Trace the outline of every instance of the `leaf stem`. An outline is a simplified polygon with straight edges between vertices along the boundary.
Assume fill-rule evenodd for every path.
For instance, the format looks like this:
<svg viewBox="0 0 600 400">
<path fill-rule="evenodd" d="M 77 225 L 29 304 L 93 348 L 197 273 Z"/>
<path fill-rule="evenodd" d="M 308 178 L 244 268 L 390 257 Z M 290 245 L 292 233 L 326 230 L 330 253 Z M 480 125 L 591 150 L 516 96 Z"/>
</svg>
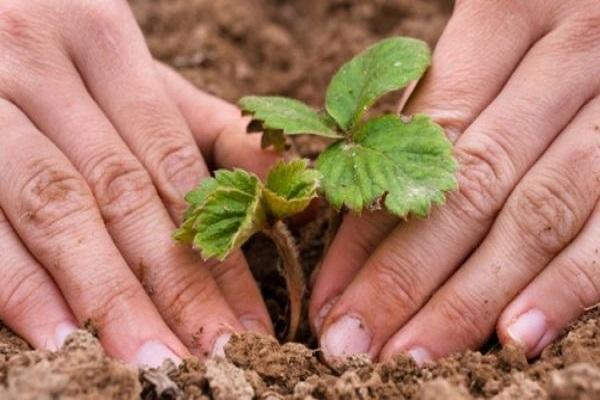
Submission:
<svg viewBox="0 0 600 400">
<path fill-rule="evenodd" d="M 289 326 L 287 336 L 287 340 L 292 341 L 295 337 L 298 331 L 302 310 L 302 304 L 305 288 L 305 282 L 304 273 L 299 258 L 297 247 L 293 238 L 286 225 L 281 221 L 277 221 L 270 227 L 263 230 L 264 234 L 268 236 L 274 243 L 276 247 L 283 264 L 283 274 L 286 281 L 290 305 Z"/>
</svg>

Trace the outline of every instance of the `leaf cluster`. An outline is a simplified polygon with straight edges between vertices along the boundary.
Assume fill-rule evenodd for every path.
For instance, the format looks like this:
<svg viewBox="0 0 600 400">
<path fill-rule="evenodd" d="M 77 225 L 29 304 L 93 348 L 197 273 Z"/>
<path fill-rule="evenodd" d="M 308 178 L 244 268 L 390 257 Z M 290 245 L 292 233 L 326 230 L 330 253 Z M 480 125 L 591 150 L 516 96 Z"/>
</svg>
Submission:
<svg viewBox="0 0 600 400">
<path fill-rule="evenodd" d="M 419 80 L 431 62 L 429 47 L 423 42 L 412 38 L 394 37 L 375 44 L 346 64 L 334 75 L 327 90 L 325 108 L 319 112 L 299 101 L 282 97 L 243 97 L 240 102 L 242 108 L 263 131 L 263 147 L 272 146 L 282 151 L 286 136 L 304 134 L 316 135 L 332 139 L 333 143 L 317 158 L 315 166 L 321 175 L 321 189 L 332 206 L 338 209 L 344 207 L 356 212 L 384 207 L 392 214 L 404 218 L 411 214 L 424 217 L 429 213 L 432 205 L 444 203 L 444 193 L 456 188 L 455 172 L 457 165 L 452 155 L 452 146 L 445 136 L 442 128 L 425 115 L 416 115 L 410 118 L 402 118 L 397 115 L 386 115 L 368 119 L 364 116 L 377 100 L 387 93 L 404 88 L 412 81 Z"/>
<path fill-rule="evenodd" d="M 238 169 L 232 171 L 224 170 L 217 171 L 214 177 L 205 180 L 185 197 L 189 206 L 184 216 L 184 222 L 174 235 L 177 241 L 191 244 L 201 250 L 203 258 L 207 259 L 213 257 L 223 260 L 234 250 L 238 248 L 255 233 L 267 228 L 275 221 L 297 214 L 306 208 L 312 199 L 316 197 L 321 173 L 313 169 L 308 169 L 308 160 L 296 160 L 289 162 L 279 162 L 269 173 L 264 184 L 255 174 Z"/>
</svg>

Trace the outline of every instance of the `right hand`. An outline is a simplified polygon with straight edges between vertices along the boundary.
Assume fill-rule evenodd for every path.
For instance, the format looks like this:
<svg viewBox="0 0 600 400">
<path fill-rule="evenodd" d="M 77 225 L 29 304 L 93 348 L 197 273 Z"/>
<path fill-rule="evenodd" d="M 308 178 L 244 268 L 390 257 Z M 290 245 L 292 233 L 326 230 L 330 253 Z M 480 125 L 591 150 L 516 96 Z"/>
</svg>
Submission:
<svg viewBox="0 0 600 400">
<path fill-rule="evenodd" d="M 241 252 L 221 264 L 202 264 L 190 249 L 173 244 L 171 237 L 185 207 L 183 195 L 210 173 L 203 158 L 223 167 L 241 166 L 263 172 L 275 157 L 261 151 L 256 137 L 246 136 L 238 109 L 195 89 L 174 72 L 153 60 L 125 0 L 6 0 L 0 3 L 0 262 L 0 319 L 37 348 L 56 349 L 70 332 L 90 320 L 108 354 L 138 365 L 159 366 L 166 357 L 176 361 L 191 352 L 199 356 L 220 353 L 231 332 L 250 329 L 269 334 L 272 330 L 268 314 Z"/>
</svg>

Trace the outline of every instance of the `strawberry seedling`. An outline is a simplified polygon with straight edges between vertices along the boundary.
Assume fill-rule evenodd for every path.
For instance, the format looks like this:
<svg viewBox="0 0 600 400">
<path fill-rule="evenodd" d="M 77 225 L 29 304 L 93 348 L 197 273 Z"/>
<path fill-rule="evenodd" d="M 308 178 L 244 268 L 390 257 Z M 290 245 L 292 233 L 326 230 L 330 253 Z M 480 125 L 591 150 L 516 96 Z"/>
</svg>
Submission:
<svg viewBox="0 0 600 400">
<path fill-rule="evenodd" d="M 238 169 L 233 171 L 221 170 L 217 171 L 214 177 L 205 180 L 185 197 L 189 207 L 184 217 L 184 222 L 174 235 L 176 240 L 183 243 L 190 243 L 201 251 L 202 257 L 206 259 L 213 257 L 223 260 L 230 254 L 241 247 L 252 235 L 261 232 L 268 236 L 275 244 L 282 261 L 290 302 L 290 321 L 288 329 L 288 338 L 292 339 L 296 334 L 301 314 L 302 299 L 305 285 L 302 269 L 299 262 L 297 250 L 292 237 L 282 219 L 302 212 L 316 196 L 319 183 L 319 173 L 315 170 L 307 168 L 308 164 L 307 160 L 296 160 L 288 163 L 280 162 L 271 169 L 264 184 L 254 174 Z"/>
<path fill-rule="evenodd" d="M 423 217 L 428 215 L 432 206 L 443 203 L 446 192 L 456 188 L 455 172 L 458 166 L 452 155 L 452 146 L 445 136 L 442 128 L 425 115 L 407 117 L 391 114 L 367 118 L 366 114 L 378 99 L 387 93 L 401 89 L 420 78 L 430 64 L 430 52 L 426 44 L 416 39 L 395 37 L 382 41 L 368 49 L 343 66 L 334 76 L 328 88 L 324 110 L 317 111 L 299 101 L 282 97 L 244 97 L 239 101 L 244 113 L 252 116 L 251 126 L 263 131 L 262 144 L 264 148 L 272 146 L 281 151 L 285 149 L 286 136 L 306 134 L 329 138 L 333 141 L 315 160 L 315 169 L 308 168 L 308 161 L 300 160 L 278 164 L 270 172 L 264 184 L 253 174 L 241 170 L 216 172 L 215 177 L 206 180 L 186 197 L 189 207 L 182 225 L 175 235 L 176 240 L 192 244 L 200 250 L 204 258 L 216 257 L 222 260 L 257 232 L 263 232 L 274 241 L 283 262 L 290 303 L 289 339 L 294 338 L 299 322 L 304 283 L 296 248 L 283 220 L 304 210 L 319 190 L 335 210 L 348 209 L 354 212 L 384 208 L 393 215 L 404 218 L 411 214 Z"/>
</svg>

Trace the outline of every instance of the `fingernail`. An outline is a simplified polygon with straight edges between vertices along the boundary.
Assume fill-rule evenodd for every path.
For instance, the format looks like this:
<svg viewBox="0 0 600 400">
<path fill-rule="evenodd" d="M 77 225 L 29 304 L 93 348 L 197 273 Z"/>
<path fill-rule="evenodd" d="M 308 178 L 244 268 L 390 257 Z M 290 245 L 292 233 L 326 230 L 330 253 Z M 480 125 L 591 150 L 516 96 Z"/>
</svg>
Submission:
<svg viewBox="0 0 600 400">
<path fill-rule="evenodd" d="M 168 359 L 177 365 L 181 363 L 181 359 L 176 355 L 166 346 L 162 343 L 158 341 L 147 341 L 137 351 L 135 359 L 136 364 L 140 367 L 155 368 L 161 367 L 164 361 Z"/>
<path fill-rule="evenodd" d="M 231 337 L 231 333 L 227 332 L 222 334 L 215 339 L 212 350 L 211 355 L 213 357 L 225 358 L 226 357 L 225 350 L 224 350 L 226 345 L 229 341 Z"/>
<path fill-rule="evenodd" d="M 64 344 L 68 336 L 75 332 L 78 328 L 74 323 L 70 322 L 63 322 L 58 325 L 55 329 L 54 342 L 57 348 L 60 349 Z"/>
<path fill-rule="evenodd" d="M 408 351 L 407 353 L 415 362 L 419 367 L 428 362 L 432 361 L 434 359 L 433 358 L 429 352 L 425 349 L 421 347 L 415 347 Z"/>
<path fill-rule="evenodd" d="M 324 305 L 321 308 L 318 313 L 314 323 L 317 335 L 321 332 L 322 325 L 324 320 L 327 316 L 339 298 L 339 296 L 336 296 L 330 300 Z"/>
<path fill-rule="evenodd" d="M 547 324 L 545 315 L 540 311 L 536 309 L 533 309 L 521 315 L 508 326 L 507 331 L 511 340 L 522 346 L 527 353 L 535 349 L 547 331 Z"/>
<path fill-rule="evenodd" d="M 57 351 L 62 348 L 67 337 L 71 334 L 75 332 L 78 328 L 75 324 L 69 321 L 70 322 L 63 322 L 58 324 L 55 328 L 53 337 L 46 342 L 45 345 L 46 350 L 51 351 Z"/>
<path fill-rule="evenodd" d="M 352 316 L 344 316 L 339 319 L 327 329 L 321 339 L 321 346 L 326 357 L 335 358 L 346 358 L 354 355 L 367 354 L 371 343 L 371 336 L 362 322 L 359 318 Z"/>
<path fill-rule="evenodd" d="M 244 328 L 248 331 L 266 335 L 270 335 L 270 330 L 259 320 L 255 318 L 249 317 L 241 317 L 240 322 Z"/>
</svg>

